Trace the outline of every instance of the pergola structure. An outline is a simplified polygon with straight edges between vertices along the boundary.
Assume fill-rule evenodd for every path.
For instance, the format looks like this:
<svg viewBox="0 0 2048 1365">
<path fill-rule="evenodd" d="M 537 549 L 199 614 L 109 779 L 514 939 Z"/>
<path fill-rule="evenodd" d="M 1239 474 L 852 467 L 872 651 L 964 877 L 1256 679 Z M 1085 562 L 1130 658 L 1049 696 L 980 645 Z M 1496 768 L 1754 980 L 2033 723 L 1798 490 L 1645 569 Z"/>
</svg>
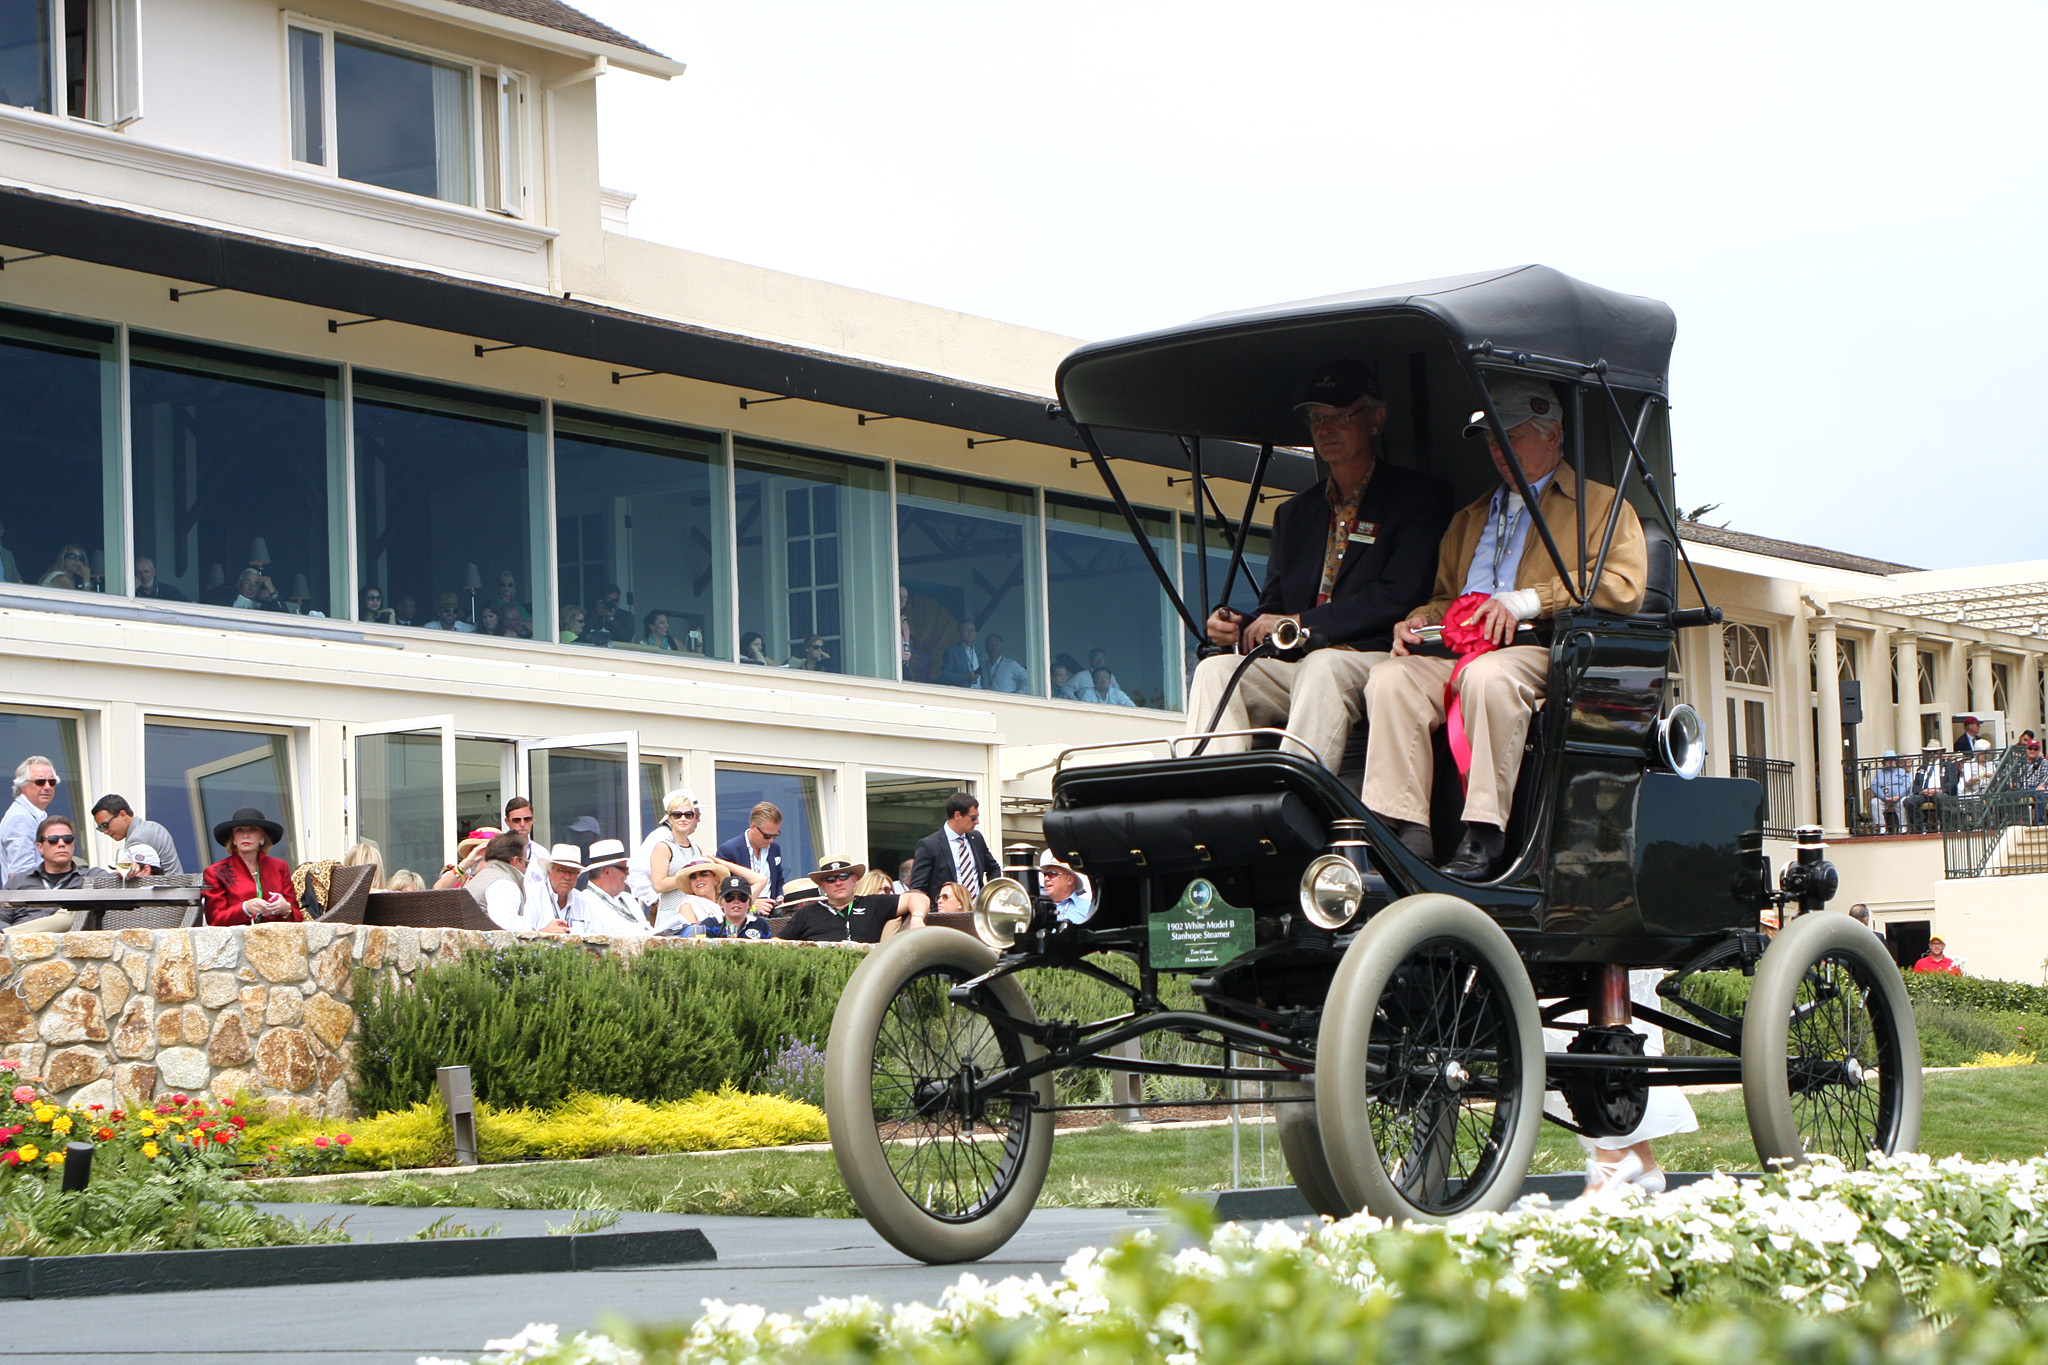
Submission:
<svg viewBox="0 0 2048 1365">
<path fill-rule="evenodd" d="M 1987 586 L 1977 586 L 1902 595 L 1854 599 L 1841 604 L 1994 630 L 2048 637 L 2048 581 Z"/>
</svg>

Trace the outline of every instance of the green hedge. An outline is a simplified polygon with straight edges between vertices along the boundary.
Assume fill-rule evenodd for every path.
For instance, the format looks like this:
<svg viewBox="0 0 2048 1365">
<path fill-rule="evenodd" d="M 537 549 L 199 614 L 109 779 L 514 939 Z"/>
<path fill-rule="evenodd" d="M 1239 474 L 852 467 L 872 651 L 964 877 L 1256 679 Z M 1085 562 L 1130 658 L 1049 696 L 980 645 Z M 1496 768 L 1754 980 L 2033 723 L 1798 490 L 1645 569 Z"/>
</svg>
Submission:
<svg viewBox="0 0 2048 1365">
<path fill-rule="evenodd" d="M 477 1098 L 502 1108 L 553 1107 L 575 1092 L 615 1095 L 643 1101 L 681 1099 L 729 1081 L 745 1089 L 770 1064 L 784 1037 L 824 1039 L 837 998 L 862 955 L 842 950 L 759 945 L 704 949 L 652 949 L 626 961 L 552 945 L 526 945 L 425 968 L 406 986 L 387 976 L 359 970 L 355 994 L 362 1025 L 351 1098 L 359 1114 L 406 1108 L 434 1096 L 437 1066 L 468 1065 Z"/>
<path fill-rule="evenodd" d="M 2048 1015 L 2048 987 L 2000 980 L 1988 980 L 1942 973 L 1915 973 L 1908 971 L 1904 977 L 1909 994 L 1918 999 L 1929 999 L 1969 1009 Z"/>
</svg>

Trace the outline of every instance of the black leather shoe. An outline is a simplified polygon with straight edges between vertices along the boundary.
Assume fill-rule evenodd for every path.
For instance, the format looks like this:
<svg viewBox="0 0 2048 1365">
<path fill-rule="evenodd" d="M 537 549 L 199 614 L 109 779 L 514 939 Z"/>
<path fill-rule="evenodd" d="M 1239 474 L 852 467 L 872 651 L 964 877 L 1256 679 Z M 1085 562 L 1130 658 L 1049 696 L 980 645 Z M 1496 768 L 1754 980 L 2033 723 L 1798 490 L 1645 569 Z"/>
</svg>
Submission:
<svg viewBox="0 0 2048 1365">
<path fill-rule="evenodd" d="M 1428 826 L 1415 822 L 1388 818 L 1386 822 L 1394 831 L 1400 843 L 1410 852 L 1425 863 L 1433 863 L 1435 856 L 1434 836 Z"/>
<path fill-rule="evenodd" d="M 1488 881 L 1498 874 L 1505 859 L 1505 836 L 1503 830 L 1488 824 L 1467 822 L 1464 834 L 1454 855 L 1441 869 L 1449 877 L 1470 882 Z"/>
</svg>

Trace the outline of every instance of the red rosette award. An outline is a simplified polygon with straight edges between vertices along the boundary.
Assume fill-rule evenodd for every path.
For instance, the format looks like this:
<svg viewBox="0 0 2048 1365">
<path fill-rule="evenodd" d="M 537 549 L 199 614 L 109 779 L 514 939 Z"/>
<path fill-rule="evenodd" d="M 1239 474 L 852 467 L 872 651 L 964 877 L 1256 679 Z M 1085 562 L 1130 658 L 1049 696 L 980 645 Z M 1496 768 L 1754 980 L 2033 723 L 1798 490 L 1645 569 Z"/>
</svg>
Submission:
<svg viewBox="0 0 2048 1365">
<path fill-rule="evenodd" d="M 1471 747 L 1464 720 L 1457 682 L 1459 675 L 1474 658 L 1499 647 L 1472 619 L 1490 599 L 1490 594 L 1475 592 L 1461 595 L 1448 608 L 1442 622 L 1442 643 L 1458 657 L 1446 688 L 1446 737 L 1463 787 L 1467 781 L 1472 759 Z"/>
</svg>

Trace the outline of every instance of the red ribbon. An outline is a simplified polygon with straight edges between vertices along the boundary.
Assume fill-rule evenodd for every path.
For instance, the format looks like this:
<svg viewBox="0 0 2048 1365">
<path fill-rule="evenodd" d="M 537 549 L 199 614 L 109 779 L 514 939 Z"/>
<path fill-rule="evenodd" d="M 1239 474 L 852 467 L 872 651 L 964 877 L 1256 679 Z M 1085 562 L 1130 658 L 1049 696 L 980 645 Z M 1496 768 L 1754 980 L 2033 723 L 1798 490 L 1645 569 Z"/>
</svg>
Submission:
<svg viewBox="0 0 2048 1365">
<path fill-rule="evenodd" d="M 1500 647 L 1470 618 L 1490 600 L 1490 594 L 1474 592 L 1462 595 L 1451 604 L 1442 622 L 1443 644 L 1459 656 L 1446 687 L 1446 735 L 1462 788 L 1467 785 L 1472 758 L 1470 739 L 1465 725 L 1457 682 L 1459 676 L 1473 659 Z"/>
</svg>

